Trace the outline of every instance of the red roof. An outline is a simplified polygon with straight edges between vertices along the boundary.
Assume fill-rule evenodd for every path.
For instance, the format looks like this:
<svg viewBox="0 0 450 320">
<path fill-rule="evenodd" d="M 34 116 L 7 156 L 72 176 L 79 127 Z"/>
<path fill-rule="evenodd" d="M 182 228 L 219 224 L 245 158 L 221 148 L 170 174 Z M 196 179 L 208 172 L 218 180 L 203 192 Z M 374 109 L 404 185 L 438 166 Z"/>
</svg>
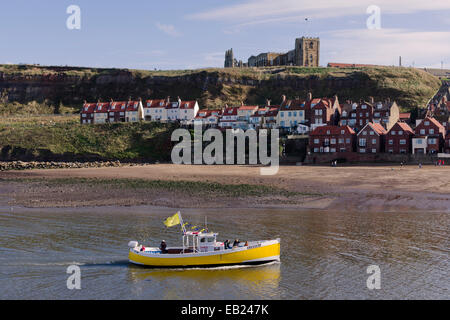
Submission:
<svg viewBox="0 0 450 320">
<path fill-rule="evenodd" d="M 400 119 L 410 119 L 411 113 L 400 113 L 399 116 Z"/>
<path fill-rule="evenodd" d="M 97 105 L 96 103 L 85 103 L 83 106 L 81 113 L 88 114 L 94 113 L 95 109 Z"/>
<path fill-rule="evenodd" d="M 140 101 L 129 101 L 127 104 L 126 112 L 127 111 L 137 111 L 139 106 Z"/>
<path fill-rule="evenodd" d="M 402 122 L 397 122 L 391 129 L 390 131 L 397 126 L 399 126 L 402 130 L 406 132 L 411 132 L 409 133 L 414 134 L 414 132 L 412 128 L 406 123 Z"/>
<path fill-rule="evenodd" d="M 196 102 L 197 101 L 182 101 L 180 107 L 180 109 L 194 109 Z"/>
<path fill-rule="evenodd" d="M 225 109 L 223 115 L 226 116 L 235 116 L 237 115 L 238 107 L 229 107 Z"/>
<path fill-rule="evenodd" d="M 328 125 L 324 126 L 321 126 L 314 129 L 310 134 L 311 136 L 316 135 L 342 135 L 341 131 L 345 129 L 345 134 L 355 134 L 354 130 L 348 126 L 335 126 Z M 326 133 L 329 131 L 331 133 Z"/>
<path fill-rule="evenodd" d="M 240 111 L 251 110 L 249 111 L 254 110 L 260 108 L 257 106 L 243 106 L 245 105 L 241 106 L 238 108 Z"/>
<path fill-rule="evenodd" d="M 343 68 L 366 67 L 376 66 L 377 65 L 365 64 L 359 64 L 341 63 L 328 63 L 328 67 Z"/>
<path fill-rule="evenodd" d="M 115 101 L 110 103 L 110 107 L 109 111 L 112 112 L 122 112 L 126 110 L 127 102 L 115 102 Z"/>
<path fill-rule="evenodd" d="M 378 123 L 374 123 L 370 122 L 365 125 L 368 126 L 369 126 L 379 135 L 387 134 L 387 131 L 385 130 L 383 126 Z M 358 135 L 363 131 L 365 127 L 359 131 Z"/>
<path fill-rule="evenodd" d="M 166 100 L 164 99 L 158 99 L 154 100 L 147 100 L 144 107 L 147 108 L 165 108 L 166 104 Z M 162 102 L 162 107 L 161 105 Z"/>
<path fill-rule="evenodd" d="M 108 113 L 109 111 L 109 109 L 110 103 L 104 103 L 101 102 L 97 103 L 94 113 Z"/>
</svg>

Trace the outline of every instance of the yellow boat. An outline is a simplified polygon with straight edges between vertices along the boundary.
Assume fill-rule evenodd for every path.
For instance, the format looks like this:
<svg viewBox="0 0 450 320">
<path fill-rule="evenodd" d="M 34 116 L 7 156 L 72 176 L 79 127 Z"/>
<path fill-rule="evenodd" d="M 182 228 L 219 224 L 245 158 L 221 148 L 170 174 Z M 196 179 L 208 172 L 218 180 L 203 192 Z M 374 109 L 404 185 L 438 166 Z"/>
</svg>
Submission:
<svg viewBox="0 0 450 320">
<path fill-rule="evenodd" d="M 198 231 L 186 231 L 182 222 L 183 228 L 182 247 L 168 247 L 163 251 L 159 248 L 143 246 L 136 241 L 129 241 L 129 261 L 134 264 L 150 267 L 169 267 L 174 268 L 183 267 L 211 267 L 241 265 L 253 265 L 264 264 L 276 261 L 280 261 L 280 239 L 271 240 L 253 241 L 241 243 L 231 248 L 226 248 L 224 243 L 217 241 L 218 233 Z M 175 224 L 171 224 L 167 226 L 172 226 Z"/>
</svg>

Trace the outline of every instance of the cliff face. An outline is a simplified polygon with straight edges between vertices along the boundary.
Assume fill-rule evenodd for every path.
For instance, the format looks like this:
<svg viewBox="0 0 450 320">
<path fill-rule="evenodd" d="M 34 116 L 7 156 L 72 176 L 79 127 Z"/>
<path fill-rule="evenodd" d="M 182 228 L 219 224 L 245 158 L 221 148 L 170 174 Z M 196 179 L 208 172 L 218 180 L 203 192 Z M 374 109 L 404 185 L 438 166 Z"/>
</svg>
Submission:
<svg viewBox="0 0 450 320">
<path fill-rule="evenodd" d="M 33 101 L 55 105 L 61 104 L 79 109 L 84 101 L 111 100 L 126 100 L 130 97 L 147 99 L 179 96 L 183 99 L 198 99 L 201 106 L 213 108 L 218 106 L 243 102 L 251 104 L 264 104 L 266 99 L 271 99 L 273 104 L 279 103 L 282 93 L 291 98 L 296 96 L 305 97 L 308 92 L 312 92 L 314 97 L 320 97 L 337 95 L 341 101 L 348 99 L 359 100 L 372 96 L 376 99 L 390 98 L 396 100 L 405 109 L 424 107 L 426 103 L 434 94 L 439 87 L 440 82 L 437 78 L 418 69 L 404 68 L 370 68 L 348 69 L 318 68 L 289 68 L 243 69 L 216 69 L 173 71 L 147 71 L 112 69 L 104 69 L 0 65 L 0 98 L 2 103 L 16 102 L 25 104 Z"/>
</svg>

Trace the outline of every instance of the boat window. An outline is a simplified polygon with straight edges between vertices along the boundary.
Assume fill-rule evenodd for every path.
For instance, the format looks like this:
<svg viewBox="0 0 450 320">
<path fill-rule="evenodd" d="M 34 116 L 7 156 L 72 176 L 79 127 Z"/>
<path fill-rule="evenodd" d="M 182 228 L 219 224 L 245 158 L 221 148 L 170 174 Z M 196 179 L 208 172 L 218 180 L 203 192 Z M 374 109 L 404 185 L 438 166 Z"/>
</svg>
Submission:
<svg viewBox="0 0 450 320">
<path fill-rule="evenodd" d="M 208 242 L 213 242 L 214 240 L 214 238 L 208 238 Z"/>
<path fill-rule="evenodd" d="M 201 238 L 200 242 L 205 242 L 206 240 L 206 238 Z"/>
</svg>

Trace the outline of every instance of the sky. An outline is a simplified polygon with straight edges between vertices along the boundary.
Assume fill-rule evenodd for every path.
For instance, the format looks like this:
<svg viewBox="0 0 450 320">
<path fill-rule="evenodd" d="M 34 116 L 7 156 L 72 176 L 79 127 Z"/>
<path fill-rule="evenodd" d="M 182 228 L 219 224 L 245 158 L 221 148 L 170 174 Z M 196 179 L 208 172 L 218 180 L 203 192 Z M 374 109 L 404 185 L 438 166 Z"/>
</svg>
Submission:
<svg viewBox="0 0 450 320">
<path fill-rule="evenodd" d="M 148 0 L 119 1 L 93 0 L 18 0 L 12 1 L 0 0 L 0 63 L 17 63 L 115 68 L 146 69 L 191 69 L 211 67 L 223 67 L 225 50 L 232 48 L 237 59 L 247 60 L 249 56 L 265 52 L 285 52 L 294 48 L 295 38 L 304 36 L 321 37 L 320 65 L 325 66 L 330 62 L 398 65 L 400 55 L 404 66 L 441 68 L 450 68 L 450 0 L 241 0 L 168 0 L 164 1 Z M 67 28 L 67 20 L 73 23 L 73 11 L 66 12 L 71 4 L 79 7 L 80 30 Z M 379 8 L 379 19 L 373 19 L 373 11 L 367 11 L 370 6 Z M 368 22 L 380 21 L 379 28 L 368 27 Z"/>
</svg>

